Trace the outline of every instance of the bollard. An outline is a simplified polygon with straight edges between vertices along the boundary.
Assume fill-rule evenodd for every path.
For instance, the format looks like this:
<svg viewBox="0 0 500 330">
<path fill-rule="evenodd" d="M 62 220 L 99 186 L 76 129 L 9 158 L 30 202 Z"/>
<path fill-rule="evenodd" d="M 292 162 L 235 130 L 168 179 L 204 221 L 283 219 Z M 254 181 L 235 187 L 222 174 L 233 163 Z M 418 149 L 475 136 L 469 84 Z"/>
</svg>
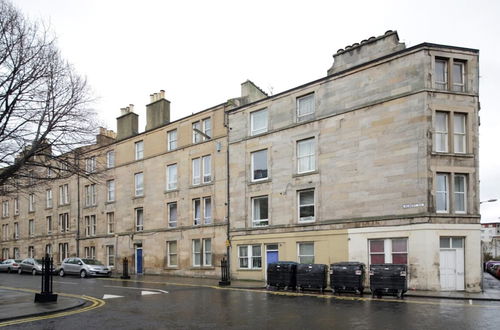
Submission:
<svg viewBox="0 0 500 330">
<path fill-rule="evenodd" d="M 123 260 L 123 276 L 122 274 L 121 279 L 130 279 L 130 277 L 128 271 L 128 260 L 129 259 L 125 258 Z"/>
<path fill-rule="evenodd" d="M 58 295 L 53 293 L 52 289 L 53 287 L 53 259 L 47 254 L 42 260 L 42 265 L 41 288 L 41 292 L 35 295 L 35 302 L 41 303 L 52 302 L 57 302 Z"/>
<path fill-rule="evenodd" d="M 219 286 L 226 286 L 230 285 L 229 274 L 229 270 L 228 259 L 227 261 L 224 257 L 221 261 L 221 281 L 219 281 Z"/>
</svg>

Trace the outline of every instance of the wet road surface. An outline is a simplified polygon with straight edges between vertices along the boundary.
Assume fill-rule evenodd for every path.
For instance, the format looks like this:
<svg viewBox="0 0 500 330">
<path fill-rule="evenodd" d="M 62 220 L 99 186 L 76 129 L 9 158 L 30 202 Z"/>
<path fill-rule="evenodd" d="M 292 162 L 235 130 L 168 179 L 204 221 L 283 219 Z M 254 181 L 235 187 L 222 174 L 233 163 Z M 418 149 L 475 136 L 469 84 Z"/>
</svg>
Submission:
<svg viewBox="0 0 500 330">
<path fill-rule="evenodd" d="M 273 292 L 230 288 L 226 289 L 190 284 L 168 284 L 151 281 L 144 283 L 132 281 L 126 282 L 116 279 L 81 279 L 77 277 L 54 277 L 54 291 L 75 294 L 82 294 L 105 300 L 106 304 L 98 309 L 74 315 L 15 325 L 14 329 L 197 329 L 257 329 L 410 329 L 496 329 L 500 321 L 500 302 L 488 302 L 409 298 L 398 300 L 392 297 L 386 297 L 379 299 L 348 297 L 338 297 L 326 294 L 297 295 L 293 293 Z M 40 276 L 9 274 L 0 274 L 0 285 L 13 287 L 38 289 L 40 284 Z"/>
</svg>

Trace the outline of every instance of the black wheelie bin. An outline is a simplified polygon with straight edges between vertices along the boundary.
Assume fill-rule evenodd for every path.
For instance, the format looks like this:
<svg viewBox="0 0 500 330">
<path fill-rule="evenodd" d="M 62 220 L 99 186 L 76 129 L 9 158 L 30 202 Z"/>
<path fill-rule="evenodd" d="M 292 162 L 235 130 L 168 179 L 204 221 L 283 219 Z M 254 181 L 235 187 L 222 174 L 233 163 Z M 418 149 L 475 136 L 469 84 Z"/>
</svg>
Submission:
<svg viewBox="0 0 500 330">
<path fill-rule="evenodd" d="M 268 288 L 273 287 L 277 289 L 283 288 L 284 289 L 295 289 L 296 285 L 296 275 L 297 267 L 298 263 L 289 261 L 280 261 L 275 263 L 270 263 L 267 268 L 267 284 Z"/>
<path fill-rule="evenodd" d="M 374 264 L 370 266 L 370 288 L 372 293 L 372 297 L 380 297 L 385 294 L 394 295 L 401 299 L 402 299 L 407 290 L 407 265 L 403 264 Z"/>
<path fill-rule="evenodd" d="M 330 286 L 333 293 L 346 292 L 354 292 L 358 294 L 363 295 L 364 286 L 363 286 L 365 275 L 365 264 L 360 262 L 338 262 L 330 265 Z"/>
<path fill-rule="evenodd" d="M 308 289 L 317 289 L 322 292 L 327 287 L 328 273 L 328 266 L 323 264 L 298 264 L 297 267 L 296 280 L 297 290 Z"/>
</svg>

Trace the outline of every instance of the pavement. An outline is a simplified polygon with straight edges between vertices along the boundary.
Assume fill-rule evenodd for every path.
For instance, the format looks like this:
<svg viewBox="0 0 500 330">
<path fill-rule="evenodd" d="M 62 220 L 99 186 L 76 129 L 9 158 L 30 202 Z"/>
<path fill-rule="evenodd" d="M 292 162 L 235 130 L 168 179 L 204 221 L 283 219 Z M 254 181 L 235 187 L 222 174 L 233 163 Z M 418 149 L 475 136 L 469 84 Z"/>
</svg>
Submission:
<svg viewBox="0 0 500 330">
<path fill-rule="evenodd" d="M 47 303 L 34 303 L 35 290 L 13 288 L 0 286 L 0 322 L 16 319 L 53 314 L 80 307 L 85 305 L 87 301 L 77 297 L 59 295 L 57 302 Z M 491 301 L 500 301 L 500 281 L 488 273 L 484 273 L 483 278 L 484 292 L 474 293 L 462 291 L 445 292 L 409 290 L 404 296 L 411 297 L 446 299 Z M 211 286 L 219 286 L 219 280 L 202 278 L 179 277 L 160 275 L 140 275 L 131 277 L 130 281 L 141 281 L 156 282 L 174 285 Z M 233 280 L 230 285 L 231 288 L 251 289 L 257 289 L 261 290 L 266 288 L 266 283 L 262 281 L 251 281 Z M 329 294 L 327 290 L 325 294 Z"/>
<path fill-rule="evenodd" d="M 0 322 L 21 318 L 47 315 L 68 310 L 82 306 L 87 302 L 85 300 L 72 297 L 58 296 L 57 302 L 43 303 L 35 303 L 34 300 L 36 291 L 23 289 L 0 287 Z"/>
</svg>

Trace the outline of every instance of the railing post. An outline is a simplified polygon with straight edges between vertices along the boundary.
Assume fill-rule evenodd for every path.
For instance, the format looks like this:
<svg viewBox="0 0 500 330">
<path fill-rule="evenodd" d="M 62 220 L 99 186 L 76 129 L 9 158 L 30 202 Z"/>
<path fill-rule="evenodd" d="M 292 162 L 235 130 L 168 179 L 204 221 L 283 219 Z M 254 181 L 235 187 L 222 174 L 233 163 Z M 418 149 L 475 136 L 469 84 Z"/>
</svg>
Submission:
<svg viewBox="0 0 500 330">
<path fill-rule="evenodd" d="M 224 257 L 221 261 L 221 281 L 219 281 L 219 286 L 226 286 L 230 285 L 229 274 L 228 259 L 227 261 Z"/>
<path fill-rule="evenodd" d="M 125 257 L 123 260 L 123 273 L 121 277 L 121 279 L 130 279 L 130 277 L 128 271 L 128 259 Z"/>
<path fill-rule="evenodd" d="M 42 264 L 41 287 L 41 292 L 35 295 L 35 302 L 45 303 L 48 302 L 56 302 L 58 296 L 57 294 L 53 294 L 52 290 L 53 286 L 53 259 L 47 254 L 42 260 Z"/>
</svg>

